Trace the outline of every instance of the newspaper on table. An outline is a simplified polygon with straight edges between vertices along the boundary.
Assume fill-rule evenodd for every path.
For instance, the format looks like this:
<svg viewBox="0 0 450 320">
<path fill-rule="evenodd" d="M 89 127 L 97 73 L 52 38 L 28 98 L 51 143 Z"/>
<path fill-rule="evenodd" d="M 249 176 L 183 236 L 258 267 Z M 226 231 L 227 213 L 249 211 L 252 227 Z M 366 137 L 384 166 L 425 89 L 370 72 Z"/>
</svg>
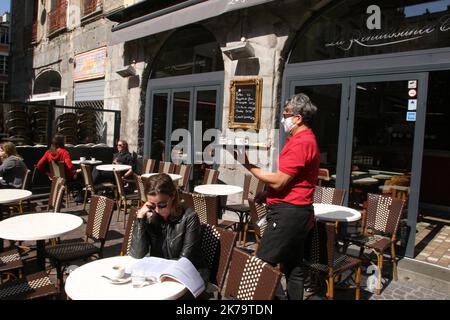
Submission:
<svg viewBox="0 0 450 320">
<path fill-rule="evenodd" d="M 199 273 L 189 259 L 183 257 L 178 260 L 172 260 L 155 257 L 144 257 L 134 264 L 126 268 L 126 273 L 132 274 L 137 273 L 142 274 L 146 277 L 151 277 L 156 278 L 158 282 L 162 282 L 169 278 L 181 283 L 196 297 L 201 294 L 205 287 L 204 281 Z"/>
</svg>

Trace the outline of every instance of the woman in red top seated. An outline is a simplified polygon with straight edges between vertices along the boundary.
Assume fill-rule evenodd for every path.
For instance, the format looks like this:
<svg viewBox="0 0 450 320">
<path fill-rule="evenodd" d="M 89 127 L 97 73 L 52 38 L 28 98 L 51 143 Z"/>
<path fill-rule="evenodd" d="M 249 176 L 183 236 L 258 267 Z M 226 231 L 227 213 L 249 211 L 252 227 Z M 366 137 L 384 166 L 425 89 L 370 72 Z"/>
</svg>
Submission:
<svg viewBox="0 0 450 320">
<path fill-rule="evenodd" d="M 71 180 L 76 179 L 76 169 L 73 165 L 71 160 L 70 155 L 64 145 L 64 136 L 57 134 L 53 137 L 51 146 L 42 157 L 37 164 L 37 168 L 41 171 L 46 174 L 50 177 L 49 166 L 51 161 L 60 162 L 64 162 L 65 166 L 65 171 L 66 179 Z"/>
</svg>

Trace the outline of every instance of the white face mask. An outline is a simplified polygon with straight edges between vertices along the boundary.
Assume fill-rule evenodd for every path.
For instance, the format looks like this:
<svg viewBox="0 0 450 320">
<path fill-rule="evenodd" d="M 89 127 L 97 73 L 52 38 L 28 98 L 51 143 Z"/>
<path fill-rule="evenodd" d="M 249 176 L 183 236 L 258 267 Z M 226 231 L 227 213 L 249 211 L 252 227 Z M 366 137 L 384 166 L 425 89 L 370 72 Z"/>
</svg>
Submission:
<svg viewBox="0 0 450 320">
<path fill-rule="evenodd" d="M 292 116 L 288 118 L 282 118 L 281 123 L 284 127 L 285 134 L 286 133 L 290 133 L 290 131 L 294 128 L 295 124 L 293 121 L 293 117 Z"/>
</svg>

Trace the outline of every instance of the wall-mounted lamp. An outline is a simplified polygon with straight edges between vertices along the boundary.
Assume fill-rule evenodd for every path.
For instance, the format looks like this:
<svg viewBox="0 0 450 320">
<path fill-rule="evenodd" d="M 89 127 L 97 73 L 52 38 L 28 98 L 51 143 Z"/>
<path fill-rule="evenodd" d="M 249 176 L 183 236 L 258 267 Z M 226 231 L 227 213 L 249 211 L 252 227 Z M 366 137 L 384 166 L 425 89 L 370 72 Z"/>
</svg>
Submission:
<svg viewBox="0 0 450 320">
<path fill-rule="evenodd" d="M 120 76 L 126 78 L 124 77 L 128 77 L 135 76 L 136 75 L 136 71 L 134 67 L 131 65 L 130 65 L 123 68 L 116 70 L 116 73 L 120 75 Z"/>
<path fill-rule="evenodd" d="M 248 41 L 243 38 L 239 44 L 231 46 L 229 46 L 221 48 L 222 52 L 226 55 L 232 60 L 235 60 L 251 58 L 255 57 L 254 49 Z"/>
</svg>

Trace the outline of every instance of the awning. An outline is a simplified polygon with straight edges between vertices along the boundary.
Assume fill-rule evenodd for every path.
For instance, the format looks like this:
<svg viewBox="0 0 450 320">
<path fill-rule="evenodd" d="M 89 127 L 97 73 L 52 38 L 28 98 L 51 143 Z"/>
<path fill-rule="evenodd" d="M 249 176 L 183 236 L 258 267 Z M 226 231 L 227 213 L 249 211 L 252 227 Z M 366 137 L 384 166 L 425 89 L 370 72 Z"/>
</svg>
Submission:
<svg viewBox="0 0 450 320">
<path fill-rule="evenodd" d="M 110 43 L 112 45 L 140 38 L 179 27 L 187 25 L 213 17 L 229 12 L 249 7 L 274 1 L 275 0 L 208 0 L 179 10 L 155 17 L 155 14 L 149 14 L 147 19 L 140 17 L 130 21 L 118 24 L 112 28 Z"/>
</svg>

